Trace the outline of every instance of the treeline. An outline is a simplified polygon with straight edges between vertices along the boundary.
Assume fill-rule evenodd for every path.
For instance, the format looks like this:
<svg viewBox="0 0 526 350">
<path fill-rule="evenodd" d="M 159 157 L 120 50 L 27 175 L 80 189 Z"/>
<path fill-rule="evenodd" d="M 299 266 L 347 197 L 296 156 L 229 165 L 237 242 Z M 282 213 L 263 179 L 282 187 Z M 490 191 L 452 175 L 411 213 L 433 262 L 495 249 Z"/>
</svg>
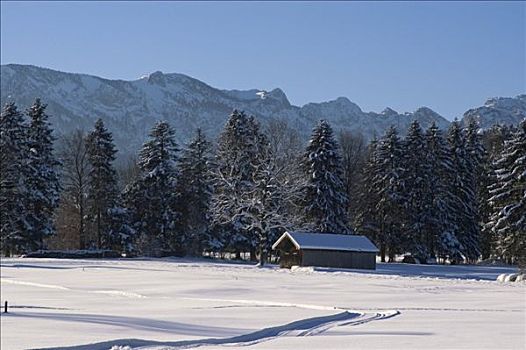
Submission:
<svg viewBox="0 0 526 350">
<path fill-rule="evenodd" d="M 22 115 L 13 103 L 6 105 L 1 114 L 1 241 L 3 254 L 16 254 L 37 249 L 111 249 L 131 255 L 201 255 L 206 252 L 222 255 L 248 253 L 263 264 L 275 238 L 287 229 L 367 235 L 378 245 L 383 260 L 407 253 L 424 260 L 435 259 L 452 262 L 469 261 L 492 257 L 515 263 L 524 257 L 526 242 L 526 121 L 517 128 L 496 126 L 482 133 L 473 120 L 465 129 L 455 120 L 445 135 L 434 125 L 424 131 L 415 120 L 404 138 L 393 127 L 383 136 L 367 144 L 361 135 L 343 131 L 335 136 L 328 122 L 322 121 L 315 127 L 310 141 L 305 149 L 300 135 L 282 120 L 271 120 L 263 128 L 255 118 L 236 111 L 231 114 L 216 143 L 211 141 L 199 130 L 184 148 L 175 142 L 175 132 L 167 122 L 159 122 L 153 127 L 137 158 L 115 167 L 116 151 L 111 134 L 99 118 L 89 133 L 76 131 L 61 138 L 53 150 L 54 140 L 44 105 L 38 100 Z"/>
<path fill-rule="evenodd" d="M 522 123 L 518 129 L 496 126 L 482 133 L 473 119 L 463 129 L 458 121 L 453 121 L 445 135 L 434 124 L 424 131 L 416 121 L 411 124 L 404 139 L 398 136 L 396 129 L 390 128 L 382 138 L 371 143 L 367 157 L 359 203 L 355 224 L 359 231 L 373 238 L 379 247 L 383 262 L 388 257 L 391 262 L 396 254 L 410 253 L 424 261 L 431 258 L 457 262 L 461 261 L 476 262 L 479 258 L 500 257 L 511 263 L 523 258 L 526 251 L 526 145 L 525 134 L 526 122 Z"/>
</svg>

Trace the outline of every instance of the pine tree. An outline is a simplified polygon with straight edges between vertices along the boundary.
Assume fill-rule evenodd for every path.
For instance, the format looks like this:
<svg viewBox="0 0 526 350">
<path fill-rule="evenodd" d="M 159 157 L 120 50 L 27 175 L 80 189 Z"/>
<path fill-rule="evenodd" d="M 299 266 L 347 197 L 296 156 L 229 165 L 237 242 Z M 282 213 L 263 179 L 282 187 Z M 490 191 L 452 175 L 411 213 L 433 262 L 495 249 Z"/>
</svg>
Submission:
<svg viewBox="0 0 526 350">
<path fill-rule="evenodd" d="M 510 140 L 505 142 L 504 148 L 501 156 L 495 163 L 496 182 L 490 189 L 490 201 L 494 210 L 489 224 L 496 235 L 498 241 L 497 252 L 510 263 L 518 262 L 526 266 L 526 120 L 523 120 Z"/>
<path fill-rule="evenodd" d="M 166 252 L 177 253 L 181 252 L 182 239 L 178 225 L 179 216 L 176 210 L 177 201 L 176 188 L 177 171 L 176 167 L 178 147 L 175 141 L 174 131 L 167 122 L 159 122 L 152 129 L 149 135 L 150 139 L 143 145 L 139 155 L 140 174 L 137 180 L 130 186 L 126 190 L 125 196 L 126 200 L 126 206 L 130 211 L 132 226 L 136 233 L 144 243 L 144 250 L 149 254 L 158 254 L 160 250 Z"/>
<path fill-rule="evenodd" d="M 181 200 L 179 205 L 181 216 L 181 223 L 184 234 L 184 242 L 188 252 L 194 255 L 200 255 L 204 247 L 210 244 L 210 233 L 209 224 L 211 219 L 210 206 L 212 191 L 212 178 L 211 174 L 212 152 L 212 145 L 206 138 L 201 129 L 197 129 L 196 135 L 183 152 L 179 162 L 180 175 L 177 192 Z"/>
<path fill-rule="evenodd" d="M 450 189 L 456 199 L 452 207 L 456 229 L 455 235 L 462 246 L 462 253 L 465 258 L 472 261 L 478 258 L 480 254 L 479 244 L 480 234 L 480 230 L 477 215 L 476 186 L 472 172 L 474 171 L 466 140 L 466 136 L 458 121 L 454 121 L 450 126 L 447 137 L 450 150 L 452 169 L 450 184 Z"/>
<path fill-rule="evenodd" d="M 2 250 L 6 256 L 27 250 L 32 244 L 31 240 L 27 233 L 32 230 L 31 223 L 35 220 L 30 215 L 28 206 L 29 198 L 28 176 L 29 156 L 29 145 L 27 139 L 27 125 L 22 114 L 18 110 L 14 103 L 7 103 L 0 116 L 0 215 L 0 233 Z"/>
<path fill-rule="evenodd" d="M 116 239 L 110 236 L 110 228 L 112 217 L 109 209 L 114 209 L 117 205 L 118 192 L 116 172 L 113 166 L 115 158 L 116 151 L 111 133 L 106 129 L 102 120 L 98 119 L 95 124 L 94 130 L 89 133 L 86 138 L 86 147 L 88 159 L 90 166 L 88 200 L 90 217 L 94 221 L 96 233 L 98 249 L 109 248 L 115 247 Z"/>
<path fill-rule="evenodd" d="M 334 233 L 350 233 L 347 214 L 349 202 L 342 178 L 343 174 L 342 164 L 337 142 L 334 137 L 332 129 L 327 121 L 322 120 L 314 129 L 310 142 L 303 157 L 301 165 L 306 178 L 306 183 L 303 189 L 304 196 L 303 205 L 303 215 L 309 229 L 319 232 Z"/>
<path fill-rule="evenodd" d="M 41 103 L 39 98 L 34 103 L 27 111 L 30 122 L 30 126 L 28 130 L 30 153 L 29 167 L 31 172 L 28 182 L 30 189 L 30 194 L 29 209 L 34 220 L 31 223 L 31 232 L 27 234 L 33 237 L 32 242 L 33 248 L 39 247 L 40 249 L 44 249 L 44 238 L 53 235 L 55 231 L 53 223 L 54 212 L 58 205 L 59 198 L 61 189 L 59 180 L 58 169 L 60 163 L 55 157 L 53 147 L 53 143 L 55 139 L 52 135 L 52 130 L 48 121 L 48 116 L 45 111 L 46 105 Z"/>
<path fill-rule="evenodd" d="M 416 120 L 411 123 L 404 143 L 403 162 L 404 173 L 403 174 L 405 186 L 407 191 L 406 196 L 407 200 L 405 206 L 407 223 L 405 233 L 405 248 L 413 255 L 425 260 L 435 254 L 429 250 L 430 246 L 430 242 L 429 232 L 434 226 L 433 218 L 434 214 L 432 210 L 433 202 L 433 193 L 431 179 L 431 171 L 430 164 L 426 161 L 428 158 L 428 150 L 426 141 L 422 130 L 419 123 Z"/>
<path fill-rule="evenodd" d="M 402 160 L 402 143 L 395 128 L 391 127 L 386 132 L 385 136 L 380 139 L 376 145 L 374 158 L 375 162 L 374 169 L 375 169 L 372 187 L 378 201 L 376 205 L 376 209 L 380 226 L 379 235 L 377 239 L 380 244 L 380 253 L 382 261 L 385 261 L 385 255 L 387 250 L 391 262 L 396 254 L 402 251 L 405 216 L 406 191 L 403 176 L 404 171 Z"/>
</svg>

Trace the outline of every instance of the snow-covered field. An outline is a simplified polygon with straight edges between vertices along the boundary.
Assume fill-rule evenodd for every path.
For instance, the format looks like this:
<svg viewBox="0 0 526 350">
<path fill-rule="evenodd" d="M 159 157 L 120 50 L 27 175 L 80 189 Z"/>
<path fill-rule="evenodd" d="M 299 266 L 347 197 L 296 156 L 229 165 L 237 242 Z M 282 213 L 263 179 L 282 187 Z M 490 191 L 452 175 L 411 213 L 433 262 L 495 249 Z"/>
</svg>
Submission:
<svg viewBox="0 0 526 350">
<path fill-rule="evenodd" d="M 102 260 L 2 259 L 1 266 L 1 301 L 8 300 L 12 307 L 9 313 L 1 315 L 1 349 L 16 349 L 62 347 L 73 349 L 116 349 L 122 348 L 161 349 L 199 347 L 203 349 L 229 348 L 284 349 L 524 349 L 526 345 L 526 283 L 500 283 L 494 281 L 500 273 L 515 272 L 510 268 L 465 266 L 416 266 L 397 264 L 379 264 L 377 272 L 303 268 L 293 271 L 270 267 L 260 269 L 251 265 L 222 263 L 204 260 L 160 259 Z"/>
</svg>

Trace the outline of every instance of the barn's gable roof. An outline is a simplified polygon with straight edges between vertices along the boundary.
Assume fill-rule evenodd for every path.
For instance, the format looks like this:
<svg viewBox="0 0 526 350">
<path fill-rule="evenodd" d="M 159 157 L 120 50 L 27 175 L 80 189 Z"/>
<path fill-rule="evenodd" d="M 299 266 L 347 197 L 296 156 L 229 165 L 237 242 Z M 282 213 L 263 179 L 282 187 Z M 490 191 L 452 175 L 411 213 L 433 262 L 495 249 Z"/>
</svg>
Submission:
<svg viewBox="0 0 526 350">
<path fill-rule="evenodd" d="M 368 252 L 378 252 L 377 248 L 367 237 L 359 235 L 349 235 L 326 233 L 289 232 L 286 232 L 273 244 L 272 249 L 276 249 L 279 244 L 285 239 L 290 239 L 297 249 L 312 250 L 326 250 L 345 251 Z"/>
</svg>

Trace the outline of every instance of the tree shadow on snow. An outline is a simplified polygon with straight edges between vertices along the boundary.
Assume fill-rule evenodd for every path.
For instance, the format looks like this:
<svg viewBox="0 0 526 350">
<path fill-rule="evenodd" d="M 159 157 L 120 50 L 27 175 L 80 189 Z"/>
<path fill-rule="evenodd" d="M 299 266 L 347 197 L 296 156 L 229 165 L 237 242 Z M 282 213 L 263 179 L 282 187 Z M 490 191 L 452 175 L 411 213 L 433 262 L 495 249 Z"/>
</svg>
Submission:
<svg viewBox="0 0 526 350">
<path fill-rule="evenodd" d="M 107 315 L 89 314 L 55 313 L 25 312 L 23 313 L 10 313 L 10 317 L 25 318 L 36 318 L 59 321 L 70 322 L 75 322 L 115 326 L 140 331 L 152 331 L 173 334 L 200 336 L 206 335 L 213 336 L 231 336 L 244 333 L 251 330 L 236 328 L 231 328 L 192 324 L 146 318 Z"/>
<path fill-rule="evenodd" d="M 54 349 L 59 350 L 108 350 L 115 346 L 128 346 L 132 348 L 147 346 L 158 346 L 180 348 L 188 348 L 212 345 L 223 345 L 236 344 L 242 346 L 255 344 L 276 338 L 280 336 L 307 336 L 319 334 L 337 325 L 350 325 L 356 320 L 355 324 L 361 324 L 369 321 L 365 319 L 360 319 L 361 313 L 345 312 L 327 316 L 310 318 L 292 322 L 284 325 L 266 328 L 249 333 L 223 338 L 208 338 L 192 340 L 186 340 L 170 342 L 162 342 L 140 339 L 123 339 L 113 340 L 92 344 L 64 347 L 46 348 L 46 350 Z M 377 320 L 390 318 L 400 313 L 396 312 L 388 315 L 375 315 L 368 320 Z"/>
<path fill-rule="evenodd" d="M 435 335 L 435 333 L 429 332 L 404 331 L 358 331 L 360 332 L 352 331 L 332 331 L 324 335 L 329 336 L 356 336 L 361 335 L 396 336 L 430 336 Z"/>
<path fill-rule="evenodd" d="M 477 265 L 433 265 L 415 264 L 393 263 L 377 263 L 376 270 L 343 269 L 329 268 L 322 268 L 318 267 L 314 268 L 315 271 L 335 273 L 336 272 L 348 272 L 364 274 L 401 276 L 408 277 L 450 279 L 477 280 L 495 281 L 498 276 L 503 273 L 512 273 L 517 272 L 517 268 L 513 267 L 481 266 Z"/>
</svg>

